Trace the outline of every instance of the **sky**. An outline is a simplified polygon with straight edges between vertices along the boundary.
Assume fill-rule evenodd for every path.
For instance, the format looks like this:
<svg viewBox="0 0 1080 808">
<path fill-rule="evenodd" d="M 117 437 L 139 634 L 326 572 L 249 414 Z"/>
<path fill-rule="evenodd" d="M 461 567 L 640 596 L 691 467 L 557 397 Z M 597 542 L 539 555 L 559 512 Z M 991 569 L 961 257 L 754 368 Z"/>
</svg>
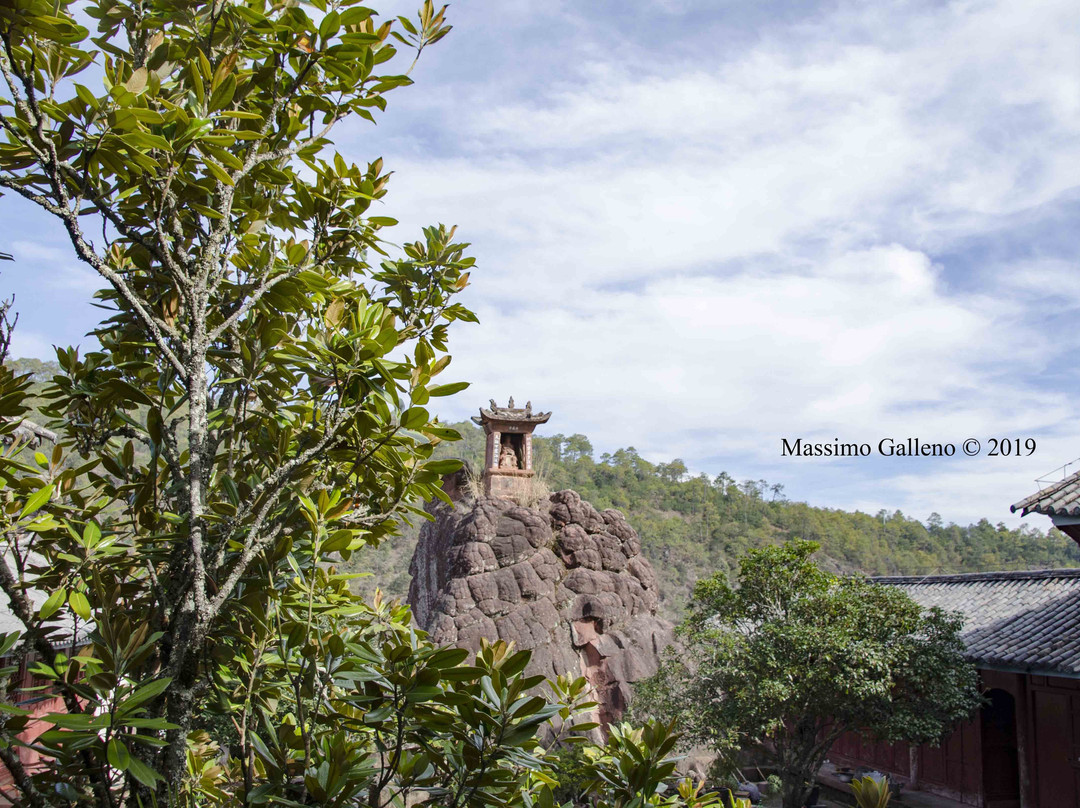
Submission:
<svg viewBox="0 0 1080 808">
<path fill-rule="evenodd" d="M 478 264 L 464 299 L 481 321 L 452 330 L 450 377 L 474 384 L 440 406 L 444 420 L 460 420 L 493 397 L 554 411 L 542 433 L 586 434 L 598 454 L 630 446 L 652 462 L 681 458 L 693 472 L 782 483 L 786 497 L 823 506 L 968 521 L 1049 526 L 1042 516 L 1021 520 L 1008 509 L 1080 452 L 1073 359 L 1080 347 L 1080 240 L 1080 13 L 1075 2 L 746 2 L 675 0 L 557 2 L 464 0 L 448 10 L 452 34 L 423 53 L 410 88 L 395 90 L 377 126 L 357 121 L 335 133 L 344 157 L 362 164 L 381 155 L 394 174 L 381 214 L 401 220 L 389 238 L 412 241 L 427 223 L 457 224 Z M 15 293 L 20 318 L 13 354 L 49 358 L 53 345 L 81 344 L 98 317 L 89 303 L 96 279 L 73 260 L 61 229 L 10 195 L 0 200 L 0 244 L 18 260 L 0 267 L 0 294 Z M 871 456 L 845 459 L 781 456 L 783 440 L 870 443 Z M 953 458 L 881 457 L 875 449 L 883 438 L 954 444 Z M 1035 439 L 1030 456 L 986 456 L 993 438 Z M 371 3 L 385 15 L 410 12 L 413 2 Z M 983 447 L 973 458 L 961 449 L 970 437 Z"/>
</svg>

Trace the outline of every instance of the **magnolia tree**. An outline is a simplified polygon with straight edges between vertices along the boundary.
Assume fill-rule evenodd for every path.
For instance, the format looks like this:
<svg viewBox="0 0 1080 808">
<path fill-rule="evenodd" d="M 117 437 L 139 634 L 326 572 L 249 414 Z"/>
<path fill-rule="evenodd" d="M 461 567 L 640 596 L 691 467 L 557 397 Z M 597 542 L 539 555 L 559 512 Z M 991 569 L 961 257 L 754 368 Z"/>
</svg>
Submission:
<svg viewBox="0 0 1080 808">
<path fill-rule="evenodd" d="M 638 694 L 639 713 L 678 717 L 691 740 L 710 746 L 734 767 L 744 749 L 764 752 L 780 768 L 784 808 L 802 807 L 831 745 L 846 731 L 861 731 L 881 740 L 937 743 L 960 721 L 973 715 L 982 703 L 975 667 L 965 659 L 960 618 L 936 609 L 925 611 L 900 589 L 855 576 L 838 576 L 823 571 L 811 560 L 819 545 L 798 540 L 750 552 L 741 560 L 737 588 L 720 575 L 697 582 L 693 594 L 690 614 L 679 628 L 682 649 L 668 654 L 659 672 Z"/>
<path fill-rule="evenodd" d="M 432 647 L 398 604 L 358 604 L 332 563 L 391 534 L 401 519 L 424 517 L 421 500 L 442 496 L 439 479 L 456 464 L 431 458 L 437 442 L 459 437 L 431 416 L 428 402 L 465 386 L 434 381 L 448 365 L 447 326 L 475 317 L 455 299 L 473 263 L 449 228 L 432 226 L 390 258 L 379 231 L 394 222 L 373 213 L 388 188 L 382 161 L 354 165 L 331 150 L 332 131 L 348 117 L 373 120 L 391 90 L 411 83 L 398 67 L 400 45 L 414 57 L 448 33 L 444 12 L 425 2 L 417 18 L 384 21 L 352 0 L 13 0 L 0 6 L 0 190 L 52 215 L 66 234 L 74 256 L 98 274 L 108 317 L 95 332 L 98 350 L 58 349 L 59 372 L 41 391 L 56 439 L 34 454 L 22 442 L 30 377 L 0 368 L 0 427 L 8 441 L 0 461 L 0 587 L 25 630 L 0 637 L 0 649 L 15 668 L 28 663 L 65 703 L 28 734 L 30 716 L 3 692 L 0 753 L 24 805 L 302 804 L 388 806 L 411 798 L 449 806 L 550 803 L 553 778 L 537 733 L 552 720 L 567 732 L 585 703 L 584 680 L 551 682 L 548 699 L 536 696 L 541 680 L 523 675 L 527 657 L 501 644 L 487 646 L 466 666 L 464 651 Z M 708 804 L 693 789 L 661 795 L 670 727 L 653 724 L 646 735 L 620 734 L 611 750 L 592 750 L 597 789 L 657 804 Z M 42 765 L 23 766 L 20 746 L 32 748 Z"/>
</svg>

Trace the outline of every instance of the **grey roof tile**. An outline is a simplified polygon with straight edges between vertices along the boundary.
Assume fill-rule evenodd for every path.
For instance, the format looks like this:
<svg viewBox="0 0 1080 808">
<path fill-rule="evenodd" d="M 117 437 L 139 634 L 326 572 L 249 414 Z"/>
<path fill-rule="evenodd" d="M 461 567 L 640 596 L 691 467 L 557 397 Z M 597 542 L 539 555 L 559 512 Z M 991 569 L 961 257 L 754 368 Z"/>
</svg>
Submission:
<svg viewBox="0 0 1080 808">
<path fill-rule="evenodd" d="M 1080 516 L 1080 472 L 1076 472 L 1062 480 L 1052 484 L 1011 506 L 1010 511 L 1015 512 L 1019 510 L 1025 515 L 1032 512 L 1050 516 Z"/>
<path fill-rule="evenodd" d="M 1040 673 L 1080 677 L 1080 570 L 1043 570 L 1024 572 L 1006 572 L 914 577 L 882 577 L 874 580 L 903 588 L 919 605 L 959 612 L 964 616 L 963 638 L 972 659 L 985 665 L 1018 668 Z"/>
</svg>

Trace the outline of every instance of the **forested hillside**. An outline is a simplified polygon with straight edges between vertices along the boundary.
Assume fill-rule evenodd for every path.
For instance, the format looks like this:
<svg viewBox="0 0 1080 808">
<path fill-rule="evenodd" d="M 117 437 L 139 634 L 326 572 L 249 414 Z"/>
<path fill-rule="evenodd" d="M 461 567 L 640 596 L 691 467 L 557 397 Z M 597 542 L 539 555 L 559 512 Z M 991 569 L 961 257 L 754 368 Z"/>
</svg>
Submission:
<svg viewBox="0 0 1080 808">
<path fill-rule="evenodd" d="M 670 618 L 680 610 L 694 581 L 717 570 L 733 571 L 736 559 L 748 549 L 794 537 L 816 540 L 836 570 L 877 574 L 912 574 L 1080 566 L 1080 548 L 1057 530 L 1011 529 L 984 519 L 973 525 L 946 524 L 934 514 L 925 523 L 896 511 L 869 514 L 818 507 L 785 499 L 782 485 L 760 480 L 737 481 L 727 474 L 690 477 L 682 461 L 654 464 L 642 459 L 632 447 L 596 457 L 585 435 L 534 438 L 534 466 L 551 491 L 571 487 L 600 509 L 612 507 L 622 511 L 641 536 L 644 554 L 652 561 L 660 579 L 664 610 Z M 404 595 L 408 585 L 407 567 L 415 533 L 407 530 L 405 536 L 362 557 L 357 565 L 375 573 L 364 585 L 367 590 L 377 584 L 393 595 Z M 467 460 L 475 470 L 482 466 L 484 439 L 480 429 L 468 422 L 452 425 L 462 433 L 464 441 L 446 446 L 446 454 Z"/>
<path fill-rule="evenodd" d="M 597 457 L 585 435 L 535 437 L 534 465 L 549 490 L 574 489 L 600 509 L 611 507 L 622 511 L 641 536 L 644 554 L 651 560 L 661 581 L 662 607 L 668 617 L 676 616 L 696 579 L 718 570 L 731 571 L 737 558 L 750 548 L 795 537 L 815 540 L 836 571 L 859 571 L 871 574 L 913 574 L 1080 566 L 1080 547 L 1056 530 L 1011 529 L 984 519 L 973 525 L 946 524 L 934 514 L 925 523 L 896 511 L 867 514 L 813 506 L 785 499 L 782 485 L 760 480 L 736 480 L 727 474 L 691 477 L 680 460 L 657 464 L 646 461 L 631 447 Z M 358 582 L 359 590 L 369 595 L 378 585 L 390 596 L 404 598 L 409 584 L 408 566 L 419 525 L 406 526 L 401 537 L 353 555 L 348 567 L 372 574 Z M 484 435 L 470 421 L 451 425 L 463 435 L 463 441 L 444 444 L 439 453 L 463 459 L 478 471 L 483 463 Z M 16 359 L 17 368 L 43 380 L 59 370 L 54 363 Z"/>
</svg>

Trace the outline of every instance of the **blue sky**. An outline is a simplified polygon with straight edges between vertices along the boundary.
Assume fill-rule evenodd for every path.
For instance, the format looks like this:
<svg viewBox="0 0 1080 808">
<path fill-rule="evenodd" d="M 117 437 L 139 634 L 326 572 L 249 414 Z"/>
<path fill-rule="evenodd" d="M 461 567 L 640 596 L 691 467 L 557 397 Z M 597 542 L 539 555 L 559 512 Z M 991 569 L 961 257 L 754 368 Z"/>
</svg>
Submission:
<svg viewBox="0 0 1080 808">
<path fill-rule="evenodd" d="M 634 2 L 469 2 L 451 5 L 452 33 L 421 58 L 414 87 L 394 92 L 379 126 L 351 125 L 337 133 L 338 149 L 358 163 L 382 155 L 395 173 L 384 212 L 402 220 L 395 237 L 412 240 L 423 223 L 456 223 L 480 262 L 467 297 L 482 321 L 454 333 L 452 375 L 475 383 L 446 404 L 443 415 L 461 419 L 490 397 L 514 397 L 555 412 L 547 430 L 589 435 L 599 453 L 630 444 L 654 461 L 680 457 L 694 470 L 782 482 L 789 497 L 832 507 L 893 510 L 963 522 L 984 517 L 1017 525 L 1007 506 L 1036 489 L 1034 479 L 1080 455 L 1073 360 L 1080 345 L 1077 222 L 1080 206 L 1080 36 L 1075 2 Z M 16 353 L 47 357 L 51 343 L 77 343 L 96 320 L 88 301 L 94 278 L 70 261 L 62 232 L 19 200 L 3 198 L 0 242 L 20 260 L 0 274 L 0 291 L 15 290 L 22 315 Z M 873 442 L 888 436 L 960 443 L 967 437 L 1035 437 L 1039 447 L 1032 457 L 829 460 L 781 458 L 781 437 Z M 386 14 L 407 13 L 411 3 L 374 4 Z"/>
</svg>

